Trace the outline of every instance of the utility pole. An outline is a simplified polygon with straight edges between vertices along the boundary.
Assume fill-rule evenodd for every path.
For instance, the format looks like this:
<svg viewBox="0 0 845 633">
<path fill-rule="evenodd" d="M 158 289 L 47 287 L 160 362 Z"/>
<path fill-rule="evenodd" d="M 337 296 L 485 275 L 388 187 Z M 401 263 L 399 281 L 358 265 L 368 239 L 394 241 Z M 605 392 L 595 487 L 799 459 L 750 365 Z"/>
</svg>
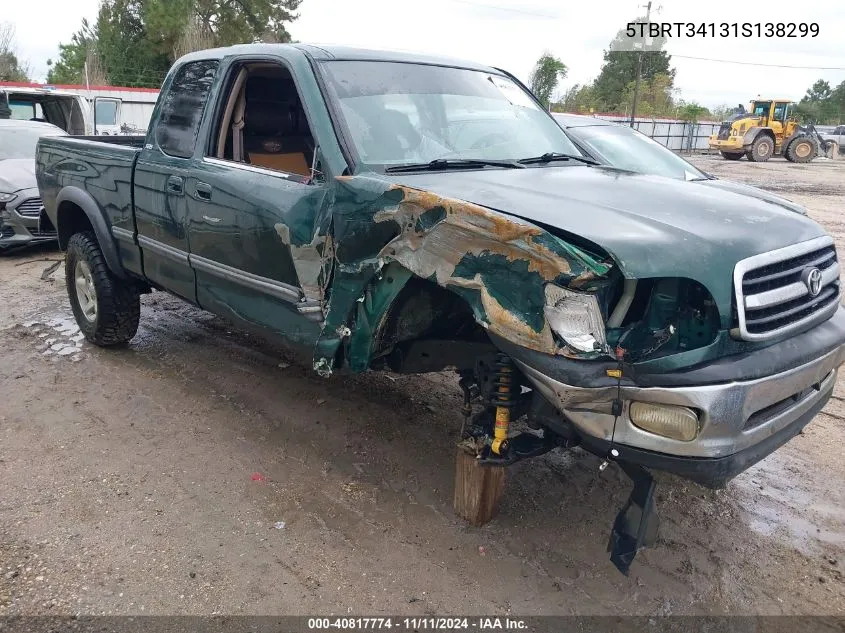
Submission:
<svg viewBox="0 0 845 633">
<path fill-rule="evenodd" d="M 641 79 L 642 66 L 643 58 L 643 54 L 647 38 L 643 38 L 640 51 L 638 54 L 637 71 L 633 96 L 630 123 L 630 127 L 634 127 L 637 106 Z M 650 23 L 650 12 L 652 4 L 651 0 L 646 5 L 647 10 L 646 19 L 646 24 Z"/>
</svg>

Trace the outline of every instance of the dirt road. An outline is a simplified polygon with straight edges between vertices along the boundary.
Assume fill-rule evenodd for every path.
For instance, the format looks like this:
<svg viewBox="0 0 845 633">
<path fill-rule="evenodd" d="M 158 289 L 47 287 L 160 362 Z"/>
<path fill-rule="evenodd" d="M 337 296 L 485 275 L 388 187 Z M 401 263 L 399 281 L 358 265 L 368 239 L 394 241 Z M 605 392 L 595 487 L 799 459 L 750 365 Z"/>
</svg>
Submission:
<svg viewBox="0 0 845 633">
<path fill-rule="evenodd" d="M 107 351 L 85 344 L 72 321 L 64 290 L 63 269 L 39 278 L 59 253 L 43 248 L 0 258 L 0 585 L 0 614 L 492 614 L 845 614 L 845 541 L 844 388 L 801 436 L 718 492 L 663 476 L 657 492 L 662 535 L 656 548 L 641 553 L 627 579 L 614 570 L 605 551 L 611 521 L 630 490 L 625 477 L 613 466 L 600 474 L 597 459 L 579 451 L 550 455 L 513 467 L 499 518 L 482 529 L 469 528 L 451 514 L 453 447 L 461 422 L 456 382 L 450 374 L 406 378 L 381 374 L 321 379 L 277 349 L 161 292 L 143 298 L 141 331 L 127 348 Z M 764 185 L 805 204 L 845 248 L 845 162 L 818 162 L 808 165 L 731 163 L 706 157 L 696 161 L 717 174 Z"/>
</svg>

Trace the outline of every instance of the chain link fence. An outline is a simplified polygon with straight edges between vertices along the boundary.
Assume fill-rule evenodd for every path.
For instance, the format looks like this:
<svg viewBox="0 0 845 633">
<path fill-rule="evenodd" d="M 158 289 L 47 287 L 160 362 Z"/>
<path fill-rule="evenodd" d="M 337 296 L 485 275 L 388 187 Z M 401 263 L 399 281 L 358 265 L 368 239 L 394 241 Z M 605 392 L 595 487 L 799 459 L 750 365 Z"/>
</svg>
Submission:
<svg viewBox="0 0 845 633">
<path fill-rule="evenodd" d="M 636 117 L 633 128 L 671 149 L 683 153 L 692 153 L 708 150 L 708 141 L 710 136 L 717 133 L 721 124 L 717 122 L 703 122 L 695 123 L 676 119 L 652 118 Z M 627 125 L 631 123 L 629 117 L 623 115 L 602 114 L 594 116 L 600 119 Z"/>
</svg>

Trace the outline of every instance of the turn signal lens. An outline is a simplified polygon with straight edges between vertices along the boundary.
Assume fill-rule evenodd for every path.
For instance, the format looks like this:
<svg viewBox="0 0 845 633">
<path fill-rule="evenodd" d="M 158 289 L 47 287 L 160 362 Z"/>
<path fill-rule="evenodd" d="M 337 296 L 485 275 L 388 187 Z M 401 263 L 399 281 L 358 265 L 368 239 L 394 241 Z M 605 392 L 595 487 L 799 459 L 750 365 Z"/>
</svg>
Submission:
<svg viewBox="0 0 845 633">
<path fill-rule="evenodd" d="M 697 437 L 699 430 L 698 416 L 694 410 L 685 407 L 637 402 L 632 402 L 629 411 L 631 422 L 636 426 L 646 431 L 672 439 L 683 441 L 692 441 Z"/>
</svg>

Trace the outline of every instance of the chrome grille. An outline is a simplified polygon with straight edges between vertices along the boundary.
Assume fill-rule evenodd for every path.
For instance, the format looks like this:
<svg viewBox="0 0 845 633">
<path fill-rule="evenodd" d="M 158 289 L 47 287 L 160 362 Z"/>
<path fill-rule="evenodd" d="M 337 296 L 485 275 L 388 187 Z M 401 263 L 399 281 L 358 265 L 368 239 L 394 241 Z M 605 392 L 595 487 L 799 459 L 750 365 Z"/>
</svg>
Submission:
<svg viewBox="0 0 845 633">
<path fill-rule="evenodd" d="M 28 217 L 38 218 L 44 207 L 41 198 L 30 198 L 22 202 L 17 206 L 16 210 L 21 216 Z"/>
<path fill-rule="evenodd" d="M 737 318 L 737 332 L 744 340 L 763 340 L 773 338 L 803 327 L 808 327 L 829 318 L 835 312 L 840 297 L 839 266 L 832 238 L 825 236 L 745 259 L 738 263 L 734 272 Z"/>
</svg>

